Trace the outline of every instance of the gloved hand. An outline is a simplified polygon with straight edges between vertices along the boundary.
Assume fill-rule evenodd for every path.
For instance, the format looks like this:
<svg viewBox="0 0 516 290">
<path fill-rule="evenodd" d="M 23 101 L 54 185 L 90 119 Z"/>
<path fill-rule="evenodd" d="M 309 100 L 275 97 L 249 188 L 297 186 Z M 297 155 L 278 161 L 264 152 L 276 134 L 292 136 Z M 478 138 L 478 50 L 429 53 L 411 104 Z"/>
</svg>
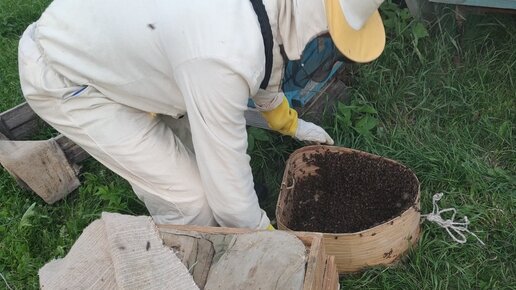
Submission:
<svg viewBox="0 0 516 290">
<path fill-rule="evenodd" d="M 323 143 L 331 145 L 335 144 L 330 136 L 320 127 L 312 123 L 299 119 L 296 111 L 290 107 L 287 99 L 284 96 L 281 104 L 273 110 L 262 112 L 262 115 L 268 123 L 270 128 L 282 134 L 294 137 L 301 141 Z"/>
<path fill-rule="evenodd" d="M 301 119 L 298 119 L 297 130 L 294 137 L 301 141 L 315 142 L 320 143 L 324 143 L 329 145 L 333 145 L 334 143 L 333 139 L 330 137 L 324 129 L 310 122 L 307 122 Z"/>
<path fill-rule="evenodd" d="M 284 135 L 294 136 L 297 128 L 298 114 L 294 109 L 290 108 L 287 98 L 284 96 L 282 102 L 279 106 L 272 110 L 262 112 L 262 115 L 267 122 L 269 127 L 273 130 L 278 132 Z"/>
</svg>

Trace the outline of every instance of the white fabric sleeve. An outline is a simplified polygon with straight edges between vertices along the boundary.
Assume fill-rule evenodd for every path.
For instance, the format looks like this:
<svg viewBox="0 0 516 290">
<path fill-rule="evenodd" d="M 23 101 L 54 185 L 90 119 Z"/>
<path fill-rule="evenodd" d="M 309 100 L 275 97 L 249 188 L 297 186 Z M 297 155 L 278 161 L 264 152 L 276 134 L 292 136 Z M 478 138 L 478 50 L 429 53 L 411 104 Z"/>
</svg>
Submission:
<svg viewBox="0 0 516 290">
<path fill-rule="evenodd" d="M 257 93 L 257 94 L 251 97 L 254 102 L 257 110 L 262 111 L 270 111 L 276 108 L 282 103 L 284 94 L 283 92 L 273 92 L 265 90 L 260 89 Z"/>
<path fill-rule="evenodd" d="M 219 62 L 212 60 L 199 59 L 184 63 L 174 69 L 174 75 L 177 83 L 184 97 L 192 133 L 192 137 L 196 158 L 207 200 L 219 225 L 225 227 L 266 228 L 270 222 L 265 212 L 260 209 L 254 187 L 249 157 L 246 152 L 247 148 L 247 136 L 244 112 L 247 108 L 247 103 L 250 89 L 248 83 L 239 75 L 227 66 Z"/>
</svg>

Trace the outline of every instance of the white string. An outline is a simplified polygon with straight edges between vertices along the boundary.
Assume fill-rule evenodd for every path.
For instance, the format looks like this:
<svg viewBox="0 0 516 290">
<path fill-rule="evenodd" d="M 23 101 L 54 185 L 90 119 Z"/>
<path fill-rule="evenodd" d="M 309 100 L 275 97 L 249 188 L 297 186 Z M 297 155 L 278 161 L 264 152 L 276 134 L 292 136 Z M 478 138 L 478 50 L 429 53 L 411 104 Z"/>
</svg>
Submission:
<svg viewBox="0 0 516 290">
<path fill-rule="evenodd" d="M 0 273 L 0 277 L 2 278 L 6 285 L 9 290 L 13 290 L 9 285 L 7 281 L 3 275 L 4 274 Z"/>
<path fill-rule="evenodd" d="M 440 210 L 437 203 L 442 197 L 444 193 L 435 193 L 432 198 L 433 204 L 433 209 L 431 213 L 421 216 L 426 218 L 426 220 L 437 223 L 441 227 L 445 229 L 455 242 L 463 244 L 466 243 L 467 239 L 464 233 L 468 233 L 472 235 L 483 245 L 485 245 L 483 241 L 475 234 L 469 231 L 468 226 L 470 222 L 465 215 L 463 221 L 455 221 L 455 216 L 457 212 L 455 208 L 449 208 Z M 453 212 L 451 219 L 444 220 L 441 216 L 441 214 L 446 212 Z"/>
</svg>

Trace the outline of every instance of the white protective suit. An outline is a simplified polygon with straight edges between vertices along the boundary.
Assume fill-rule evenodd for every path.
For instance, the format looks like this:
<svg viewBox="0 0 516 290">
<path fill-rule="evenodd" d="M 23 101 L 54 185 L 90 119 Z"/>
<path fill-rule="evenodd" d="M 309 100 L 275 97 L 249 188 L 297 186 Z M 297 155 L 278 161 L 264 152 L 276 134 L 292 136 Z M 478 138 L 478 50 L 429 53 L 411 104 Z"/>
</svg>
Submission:
<svg viewBox="0 0 516 290">
<path fill-rule="evenodd" d="M 307 42 L 327 29 L 323 0 L 264 0 L 274 36 L 274 64 L 268 90 L 259 90 L 265 68 L 264 44 L 256 15 L 249 0 L 195 0 L 181 1 L 159 0 L 55 0 L 37 21 L 26 30 L 20 42 L 19 65 L 22 90 L 30 106 L 48 123 L 82 147 L 96 159 L 130 182 L 135 192 L 144 203 L 157 223 L 216 225 L 231 227 L 266 228 L 270 222 L 264 211 L 259 208 L 247 153 L 246 123 L 244 116 L 249 95 L 265 111 L 273 109 L 281 103 L 283 95 L 279 90 L 283 66 L 278 44 L 283 44 L 289 59 L 298 59 Z"/>
</svg>

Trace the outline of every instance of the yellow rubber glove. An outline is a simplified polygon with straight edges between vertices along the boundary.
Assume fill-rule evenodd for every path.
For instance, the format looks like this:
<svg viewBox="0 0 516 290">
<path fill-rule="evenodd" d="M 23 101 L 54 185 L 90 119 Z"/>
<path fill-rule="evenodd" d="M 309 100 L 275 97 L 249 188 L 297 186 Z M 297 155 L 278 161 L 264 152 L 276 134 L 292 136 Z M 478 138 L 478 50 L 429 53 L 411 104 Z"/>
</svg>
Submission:
<svg viewBox="0 0 516 290">
<path fill-rule="evenodd" d="M 282 134 L 294 137 L 296 133 L 298 126 L 298 116 L 297 112 L 293 109 L 289 107 L 288 99 L 284 96 L 282 103 L 276 108 L 270 111 L 261 112 L 263 116 L 267 122 L 269 127 L 273 130 L 278 132 Z"/>
<path fill-rule="evenodd" d="M 275 229 L 270 223 L 269 225 L 266 229 L 270 231 L 274 231 Z"/>
</svg>

